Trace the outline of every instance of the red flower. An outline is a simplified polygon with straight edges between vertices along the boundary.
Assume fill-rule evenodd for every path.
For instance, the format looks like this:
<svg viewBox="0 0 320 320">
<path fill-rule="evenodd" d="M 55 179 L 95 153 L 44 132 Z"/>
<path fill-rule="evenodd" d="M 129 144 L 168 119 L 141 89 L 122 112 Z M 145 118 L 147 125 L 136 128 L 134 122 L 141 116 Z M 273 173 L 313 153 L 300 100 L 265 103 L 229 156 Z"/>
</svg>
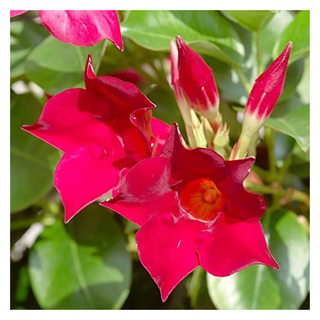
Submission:
<svg viewBox="0 0 320 320">
<path fill-rule="evenodd" d="M 217 114 L 219 109 L 219 96 L 212 70 L 205 62 L 200 55 L 191 49 L 183 40 L 179 35 L 176 38 L 178 50 L 175 49 L 174 44 L 171 44 L 172 76 L 172 81 L 175 91 L 177 100 L 181 99 L 180 97 L 179 90 L 181 90 L 190 107 L 203 116 L 211 121 L 215 120 Z"/>
<path fill-rule="evenodd" d="M 23 126 L 22 129 L 45 141 L 64 152 L 55 172 L 54 183 L 61 196 L 65 209 L 65 222 L 69 221 L 77 212 L 110 191 L 117 184 L 119 174 L 122 169 L 131 167 L 139 160 L 159 153 L 170 130 L 170 126 L 152 117 L 152 110 L 154 106 L 139 89 L 132 84 L 113 77 L 105 76 L 96 77 L 94 73 L 90 54 L 86 62 L 85 79 L 86 89 L 70 89 L 60 93 L 48 100 L 38 121 L 32 125 Z"/>
<path fill-rule="evenodd" d="M 111 199 L 100 204 L 117 212 L 126 218 L 141 226 L 136 235 L 137 247 L 141 262 L 159 287 L 164 302 L 180 281 L 196 268 L 200 266 L 214 276 L 227 276 L 254 264 L 263 264 L 279 269 L 267 246 L 260 220 L 266 208 L 263 198 L 259 195 L 248 192 L 242 185 L 251 168 L 255 158 L 227 161 L 212 150 L 203 148 L 187 149 L 183 146 L 178 128 L 174 125 L 160 156 L 146 159 L 139 162 L 122 178 Z"/>
<path fill-rule="evenodd" d="M 112 42 L 122 51 L 123 49 L 123 44 L 120 29 L 119 19 L 115 10 L 40 10 L 39 14 L 41 22 L 55 38 L 62 42 L 78 46 L 92 46 L 104 39 L 108 39 Z M 10 18 L 21 14 L 29 10 L 12 10 L 10 13 Z"/>
</svg>

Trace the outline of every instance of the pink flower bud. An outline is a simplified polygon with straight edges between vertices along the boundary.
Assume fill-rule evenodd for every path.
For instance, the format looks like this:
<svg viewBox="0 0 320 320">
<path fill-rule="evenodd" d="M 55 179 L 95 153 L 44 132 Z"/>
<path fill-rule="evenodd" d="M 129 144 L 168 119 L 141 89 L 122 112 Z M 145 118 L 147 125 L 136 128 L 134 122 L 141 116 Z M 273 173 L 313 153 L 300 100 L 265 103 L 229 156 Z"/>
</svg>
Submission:
<svg viewBox="0 0 320 320">
<path fill-rule="evenodd" d="M 209 120 L 214 120 L 218 112 L 219 104 L 219 96 L 214 77 L 211 69 L 204 61 L 199 54 L 192 50 L 183 40 L 179 35 L 176 38 L 178 49 L 178 64 L 177 69 L 180 87 L 188 103 L 192 109 Z"/>
<path fill-rule="evenodd" d="M 287 69 L 288 62 L 292 46 L 291 40 L 277 59 L 273 61 L 267 69 L 257 78 L 249 96 L 247 102 L 245 109 L 245 114 L 244 123 L 249 120 L 255 124 L 250 124 L 252 134 L 259 130 L 265 121 L 271 114 L 283 90 Z"/>
</svg>

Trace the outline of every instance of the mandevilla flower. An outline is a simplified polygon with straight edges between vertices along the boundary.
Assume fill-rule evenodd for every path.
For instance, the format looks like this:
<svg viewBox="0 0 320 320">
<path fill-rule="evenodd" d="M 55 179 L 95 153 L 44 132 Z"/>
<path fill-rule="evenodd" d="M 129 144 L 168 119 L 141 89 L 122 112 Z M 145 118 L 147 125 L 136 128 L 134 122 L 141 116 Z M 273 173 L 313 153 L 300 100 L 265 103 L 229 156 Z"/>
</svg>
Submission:
<svg viewBox="0 0 320 320">
<path fill-rule="evenodd" d="M 203 148 L 187 149 L 183 146 L 178 128 L 175 123 L 160 155 L 140 161 L 123 176 L 113 193 L 113 198 L 100 204 L 117 212 L 126 218 L 141 226 L 136 235 L 137 247 L 140 260 L 160 289 L 162 300 L 165 301 L 177 284 L 198 266 L 215 276 L 225 277 L 254 264 L 262 264 L 279 269 L 267 246 L 260 220 L 266 209 L 265 202 L 261 196 L 247 191 L 243 186 L 243 182 L 249 172 L 254 161 L 254 157 L 231 161 L 226 161 L 218 154 L 212 150 Z"/>
<path fill-rule="evenodd" d="M 218 113 L 219 107 L 219 96 L 212 70 L 204 61 L 201 56 L 190 48 L 179 35 L 176 39 L 178 50 L 178 60 L 177 71 L 179 79 L 179 85 L 190 107 L 210 121 L 214 121 Z"/>
<path fill-rule="evenodd" d="M 55 186 L 61 196 L 65 211 L 65 222 L 67 222 L 84 207 L 106 194 L 117 184 L 120 171 L 125 168 L 129 168 L 142 159 L 159 153 L 170 130 L 170 126 L 152 117 L 152 109 L 155 107 L 139 89 L 131 83 L 123 81 L 115 77 L 105 76 L 96 77 L 93 70 L 91 56 L 89 54 L 85 69 L 85 83 L 86 89 L 75 88 L 64 91 L 54 96 L 48 100 L 39 119 L 35 124 L 23 126 L 22 129 L 32 134 L 64 152 L 55 172 L 54 181 Z"/>
<path fill-rule="evenodd" d="M 232 158 L 240 158 L 246 155 L 250 142 L 252 137 L 256 135 L 259 130 L 263 125 L 272 112 L 283 90 L 287 69 L 289 59 L 292 47 L 292 42 L 289 42 L 283 51 L 269 66 L 255 81 L 255 83 L 249 95 L 244 112 L 244 117 L 241 134 L 239 140 L 232 153 Z"/>
<path fill-rule="evenodd" d="M 78 46 L 92 46 L 98 43 L 103 39 L 107 39 L 114 43 L 122 52 L 123 48 L 123 44 L 120 29 L 119 19 L 115 10 L 39 10 L 40 22 L 46 27 L 53 37 L 62 42 Z M 12 10 L 10 13 L 10 18 L 21 14 L 29 10 Z"/>
</svg>

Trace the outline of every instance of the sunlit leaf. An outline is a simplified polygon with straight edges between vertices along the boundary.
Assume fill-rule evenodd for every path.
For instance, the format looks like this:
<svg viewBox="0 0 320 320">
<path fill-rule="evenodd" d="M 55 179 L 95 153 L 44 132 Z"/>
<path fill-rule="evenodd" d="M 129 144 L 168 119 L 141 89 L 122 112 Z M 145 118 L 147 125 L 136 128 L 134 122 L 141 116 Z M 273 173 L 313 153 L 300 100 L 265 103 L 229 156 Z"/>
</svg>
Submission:
<svg viewBox="0 0 320 320">
<path fill-rule="evenodd" d="M 180 35 L 188 45 L 201 53 L 213 56 L 219 59 L 234 65 L 240 64 L 243 60 L 244 54 L 244 48 L 238 35 L 228 20 L 215 11 L 167 11 L 163 10 L 149 11 L 134 10 L 129 12 L 128 16 L 121 26 L 122 34 L 130 38 L 140 45 L 151 50 L 164 50 L 169 51 L 170 45 L 170 41 L 175 39 L 176 35 Z"/>
<path fill-rule="evenodd" d="M 308 55 L 310 48 L 310 11 L 304 10 L 298 13 L 290 24 L 283 32 L 278 39 L 274 47 L 273 54 L 274 59 L 280 54 L 285 47 L 289 41 L 292 41 L 293 45 L 290 57 L 289 64 L 300 58 Z"/>
<path fill-rule="evenodd" d="M 265 125 L 278 131 L 286 134 L 294 138 L 297 142 L 303 151 L 308 151 L 310 144 L 310 105 L 304 105 L 289 112 L 283 116 L 278 118 L 270 118 L 266 121 Z"/>
<path fill-rule="evenodd" d="M 75 87 L 84 87 L 84 71 L 87 57 L 89 53 L 92 54 L 93 63 L 96 65 L 103 46 L 103 42 L 100 42 L 98 45 L 90 47 L 81 47 L 75 46 L 61 42 L 50 36 L 49 36 L 31 52 L 25 62 L 26 74 L 30 80 L 36 83 L 48 93 L 52 95 L 56 94 L 64 90 Z"/>
</svg>

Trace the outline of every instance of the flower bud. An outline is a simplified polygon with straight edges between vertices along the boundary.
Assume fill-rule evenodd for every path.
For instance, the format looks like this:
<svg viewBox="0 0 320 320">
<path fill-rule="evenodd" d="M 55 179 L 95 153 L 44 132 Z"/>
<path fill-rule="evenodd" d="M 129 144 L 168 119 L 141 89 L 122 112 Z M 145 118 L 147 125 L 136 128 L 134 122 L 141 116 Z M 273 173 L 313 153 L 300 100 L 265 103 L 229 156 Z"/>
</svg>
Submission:
<svg viewBox="0 0 320 320">
<path fill-rule="evenodd" d="M 190 107 L 196 111 L 199 114 L 211 121 L 215 119 L 219 109 L 219 96 L 212 70 L 204 61 L 199 54 L 192 50 L 183 40 L 179 35 L 176 38 L 178 49 L 178 74 L 180 87 Z"/>
<path fill-rule="evenodd" d="M 273 61 L 267 69 L 257 78 L 248 98 L 244 113 L 243 130 L 250 136 L 255 134 L 262 126 L 266 120 L 271 114 L 283 90 L 290 54 L 292 47 L 292 42 L 290 41 L 277 59 Z"/>
<path fill-rule="evenodd" d="M 255 83 L 249 95 L 245 108 L 241 134 L 237 143 L 235 144 L 229 159 L 236 159 L 243 158 L 248 153 L 249 145 L 252 150 L 253 136 L 256 139 L 259 130 L 271 114 L 283 90 L 290 54 L 292 47 L 292 42 L 290 41 L 282 52 L 269 66 L 255 81 Z"/>
</svg>

